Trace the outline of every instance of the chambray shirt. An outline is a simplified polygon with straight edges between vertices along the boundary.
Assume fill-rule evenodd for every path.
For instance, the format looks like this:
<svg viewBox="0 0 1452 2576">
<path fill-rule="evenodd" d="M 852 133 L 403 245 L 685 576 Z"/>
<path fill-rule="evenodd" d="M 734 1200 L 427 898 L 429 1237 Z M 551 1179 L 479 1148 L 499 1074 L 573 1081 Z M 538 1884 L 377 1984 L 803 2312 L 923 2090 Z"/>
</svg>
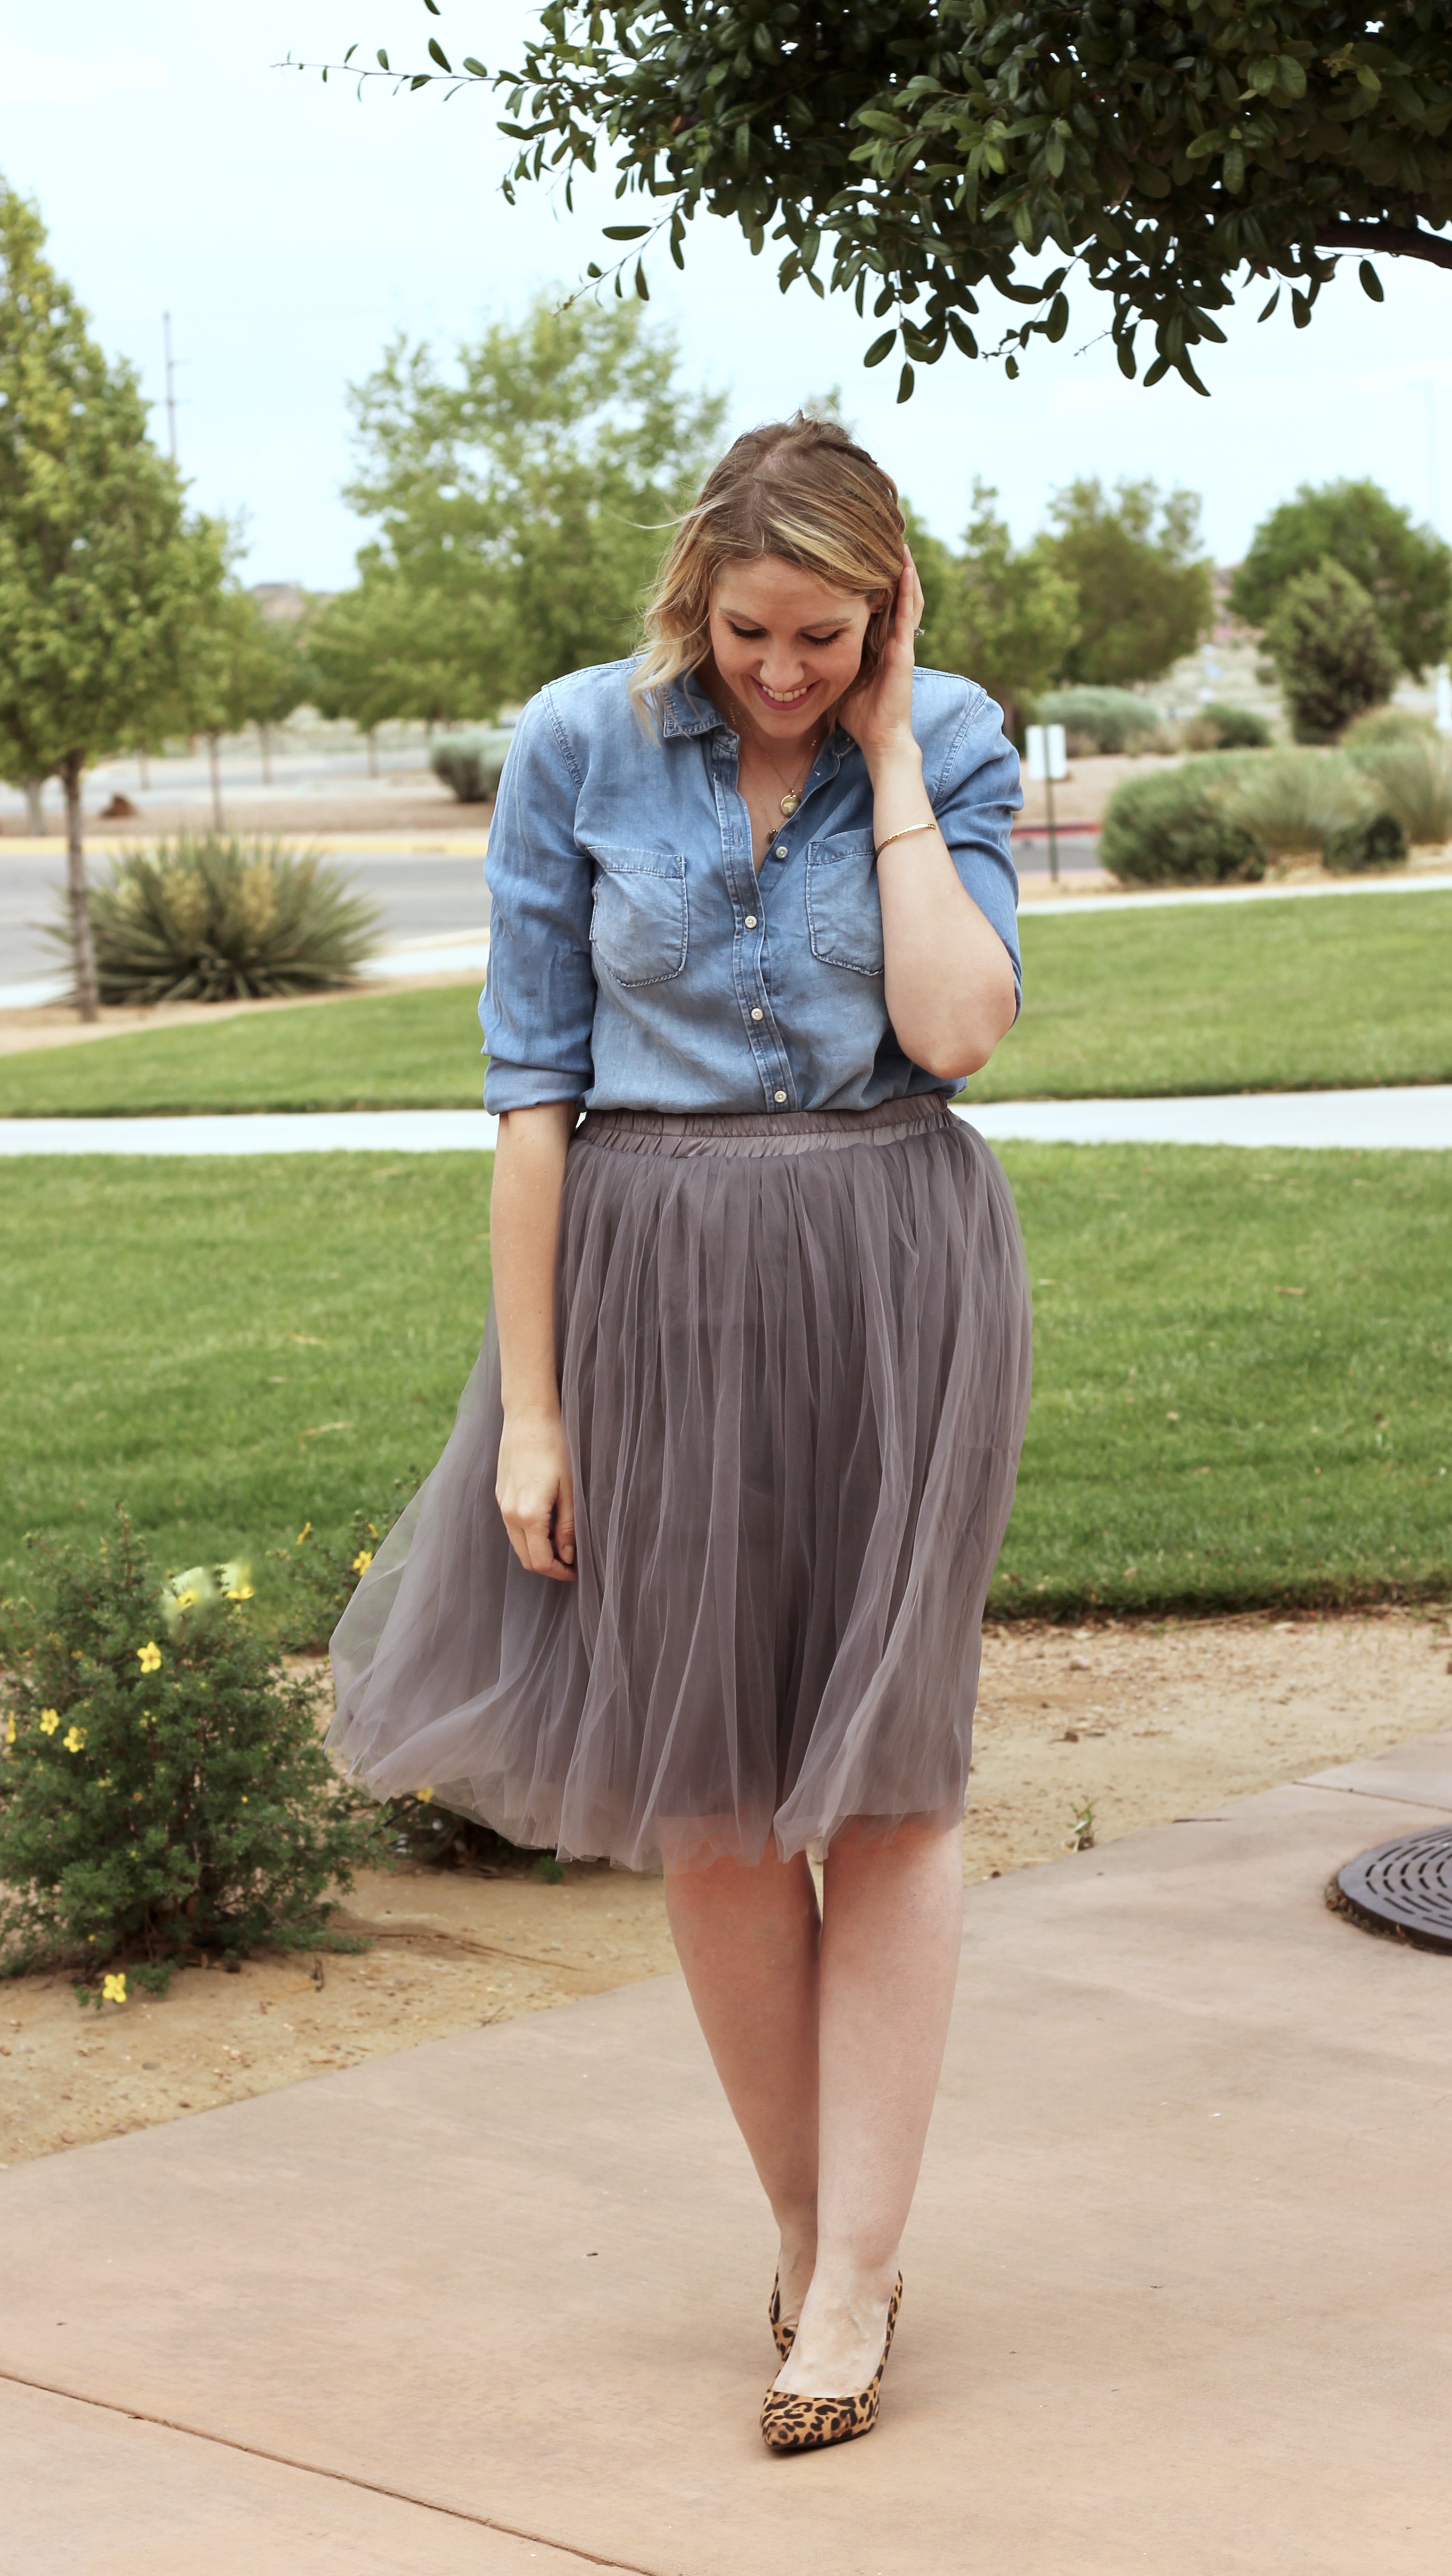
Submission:
<svg viewBox="0 0 1452 2576">
<path fill-rule="evenodd" d="M 909 1062 L 885 1010 L 883 933 L 874 859 L 872 789 L 863 755 L 845 729 L 835 728 L 756 874 L 749 814 L 737 786 L 738 738 L 698 684 L 686 679 L 667 691 L 654 735 L 643 732 L 627 692 L 630 663 L 584 669 L 544 688 L 519 718 L 497 795 L 485 871 L 491 897 L 491 955 L 480 1010 L 489 1059 L 484 1101 L 494 1111 L 572 1099 L 590 1107 L 760 1114 L 865 1109 L 903 1096 L 958 1088 Z M 975 683 L 934 671 L 915 673 L 912 717 L 931 803 L 962 882 L 1005 943 L 1019 984 L 1015 873 L 1009 854 L 1010 816 L 1021 803 L 1017 757 L 1002 733 L 1000 710 Z"/>
</svg>

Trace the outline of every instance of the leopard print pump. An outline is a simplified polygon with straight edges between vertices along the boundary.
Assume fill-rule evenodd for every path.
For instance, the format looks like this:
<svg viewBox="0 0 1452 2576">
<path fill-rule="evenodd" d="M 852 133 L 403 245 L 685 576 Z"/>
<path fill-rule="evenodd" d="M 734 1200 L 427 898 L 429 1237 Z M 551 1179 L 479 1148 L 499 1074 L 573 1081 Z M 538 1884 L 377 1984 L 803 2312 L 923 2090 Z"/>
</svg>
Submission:
<svg viewBox="0 0 1452 2576">
<path fill-rule="evenodd" d="M 784 2322 L 781 2313 L 779 2270 L 774 2281 L 768 2312 L 769 2323 L 780 2363 L 785 2361 L 793 2346 L 796 2330 L 795 2326 Z"/>
<path fill-rule="evenodd" d="M 852 2396 L 818 2397 L 781 2393 L 768 2389 L 760 2418 L 763 2439 L 772 2451 L 791 2453 L 836 2445 L 869 2433 L 877 2419 L 883 2378 L 901 2302 L 903 2283 L 900 2273 L 889 2305 L 883 2353 L 875 2375 L 866 2389 Z"/>
</svg>

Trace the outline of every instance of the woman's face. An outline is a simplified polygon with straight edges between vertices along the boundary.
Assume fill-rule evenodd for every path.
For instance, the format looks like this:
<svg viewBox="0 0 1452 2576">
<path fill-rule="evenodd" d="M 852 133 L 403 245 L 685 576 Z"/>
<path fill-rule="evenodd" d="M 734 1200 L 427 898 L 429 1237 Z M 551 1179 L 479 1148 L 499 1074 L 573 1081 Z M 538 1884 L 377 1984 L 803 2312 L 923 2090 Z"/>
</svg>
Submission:
<svg viewBox="0 0 1452 2576">
<path fill-rule="evenodd" d="M 836 590 L 819 578 L 771 555 L 726 567 L 713 594 L 710 613 L 711 654 L 717 674 L 763 736 L 781 741 L 795 740 L 817 723 L 854 683 L 859 671 L 865 632 L 876 601 Z"/>
</svg>

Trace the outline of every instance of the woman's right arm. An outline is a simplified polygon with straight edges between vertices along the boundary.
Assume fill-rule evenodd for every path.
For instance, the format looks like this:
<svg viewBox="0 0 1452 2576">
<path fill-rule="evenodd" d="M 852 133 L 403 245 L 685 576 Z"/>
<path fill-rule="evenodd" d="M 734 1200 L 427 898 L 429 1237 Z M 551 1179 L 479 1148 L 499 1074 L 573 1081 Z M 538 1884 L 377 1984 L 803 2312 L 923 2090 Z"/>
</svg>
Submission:
<svg viewBox="0 0 1452 2576">
<path fill-rule="evenodd" d="M 555 1272 L 565 1154 L 578 1115 L 575 1102 L 558 1101 L 506 1111 L 500 1115 L 491 1200 L 490 1239 L 495 1310 L 500 1347 L 504 1424 L 495 1494 L 514 1550 L 524 1568 L 561 1582 L 575 1581 L 574 1493 L 562 1422 L 555 1343 Z"/>
</svg>

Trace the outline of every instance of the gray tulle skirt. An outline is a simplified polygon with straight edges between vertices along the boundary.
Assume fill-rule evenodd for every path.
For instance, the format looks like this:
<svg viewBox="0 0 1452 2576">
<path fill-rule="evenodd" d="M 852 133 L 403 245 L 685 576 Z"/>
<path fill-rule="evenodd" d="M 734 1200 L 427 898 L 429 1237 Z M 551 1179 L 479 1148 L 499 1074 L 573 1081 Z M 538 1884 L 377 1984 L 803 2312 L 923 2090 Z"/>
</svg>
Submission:
<svg viewBox="0 0 1452 2576">
<path fill-rule="evenodd" d="M 756 1117 L 589 1114 L 567 1152 L 556 1296 L 562 1406 L 576 1489 L 578 1582 L 569 1587 L 523 1570 L 510 1548 L 493 1493 L 503 1416 L 493 1316 L 442 1458 L 367 1570 L 332 1640 L 338 1714 L 329 1741 L 380 1799 L 423 1790 L 517 1842 L 644 1868 L 823 1849 L 849 1820 L 880 1831 L 912 1818 L 950 1824 L 964 1812 L 985 1595 L 1009 1514 L 1030 1389 L 1030 1309 L 1021 1238 L 1006 1178 L 980 1138 L 934 1096 L 868 1111 Z"/>
</svg>

